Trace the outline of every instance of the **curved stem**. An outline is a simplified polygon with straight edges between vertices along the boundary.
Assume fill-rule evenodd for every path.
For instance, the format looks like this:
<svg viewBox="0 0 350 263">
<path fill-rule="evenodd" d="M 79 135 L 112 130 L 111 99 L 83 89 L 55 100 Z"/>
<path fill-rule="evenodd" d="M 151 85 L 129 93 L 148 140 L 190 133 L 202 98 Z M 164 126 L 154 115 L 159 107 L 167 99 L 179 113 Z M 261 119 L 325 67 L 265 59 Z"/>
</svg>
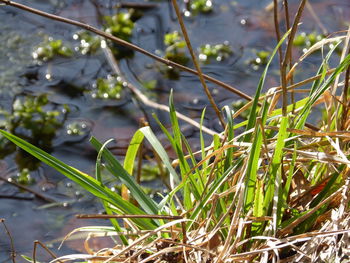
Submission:
<svg viewBox="0 0 350 263">
<path fill-rule="evenodd" d="M 200 67 L 195 54 L 192 47 L 184 22 L 176 0 L 172 0 L 172 3 L 176 13 L 186 44 L 192 58 L 192 60 L 198 73 L 198 76 L 205 92 L 222 126 L 225 128 L 225 122 L 209 90 L 206 84 Z"/>
</svg>

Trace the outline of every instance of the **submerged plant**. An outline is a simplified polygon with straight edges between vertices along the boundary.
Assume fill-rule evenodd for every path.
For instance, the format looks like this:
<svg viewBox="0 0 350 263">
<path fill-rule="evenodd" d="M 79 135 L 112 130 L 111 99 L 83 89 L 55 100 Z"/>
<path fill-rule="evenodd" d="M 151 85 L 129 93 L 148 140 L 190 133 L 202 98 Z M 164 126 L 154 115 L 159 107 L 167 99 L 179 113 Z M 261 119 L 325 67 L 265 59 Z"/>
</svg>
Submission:
<svg viewBox="0 0 350 263">
<path fill-rule="evenodd" d="M 189 0 L 190 11 L 196 14 L 197 13 L 209 13 L 213 11 L 213 4 L 212 0 Z"/>
<path fill-rule="evenodd" d="M 48 37 L 34 49 L 32 55 L 35 60 L 45 62 L 50 60 L 56 56 L 60 56 L 69 57 L 73 55 L 73 51 L 66 45 L 64 44 L 62 40 L 55 40 L 51 37 Z"/>
<path fill-rule="evenodd" d="M 15 182 L 20 184 L 23 185 L 31 185 L 35 183 L 35 179 L 31 176 L 30 170 L 28 168 L 24 168 L 14 176 L 10 178 L 10 180 L 14 180 Z"/>
<path fill-rule="evenodd" d="M 170 33 L 169 33 L 164 36 L 164 43 L 166 46 L 165 54 L 165 58 L 185 66 L 189 61 L 189 57 L 186 54 L 185 50 L 186 46 L 186 44 L 181 35 L 178 31 L 174 31 Z"/>
<path fill-rule="evenodd" d="M 164 43 L 166 46 L 164 57 L 165 58 L 179 64 L 186 66 L 190 60 L 186 52 L 186 43 L 183 39 L 181 34 L 177 31 L 172 32 L 164 35 Z M 167 78 L 175 80 L 179 79 L 179 75 L 180 75 L 178 70 L 172 67 L 162 67 L 160 71 L 164 74 Z"/>
<path fill-rule="evenodd" d="M 75 121 L 70 123 L 66 126 L 66 133 L 69 135 L 74 136 L 78 136 L 85 135 L 88 131 L 88 125 L 87 127 L 86 123 L 79 121 Z"/>
<path fill-rule="evenodd" d="M 261 67 L 259 66 L 264 66 L 268 63 L 268 59 L 271 54 L 271 52 L 262 50 L 263 51 L 257 51 L 256 54 L 256 58 L 252 60 L 249 61 L 249 64 L 252 65 L 252 66 L 254 70 L 257 70 Z"/>
<path fill-rule="evenodd" d="M 27 95 L 25 98 L 19 97 L 14 100 L 11 112 L 8 112 L 4 110 L 0 113 L 4 116 L 4 119 L 1 126 L 12 133 L 27 139 L 47 149 L 50 147 L 52 139 L 54 138 L 57 131 L 59 129 L 63 126 L 64 122 L 69 111 L 69 107 L 66 105 L 61 106 L 50 103 L 46 94 L 35 96 Z"/>
<path fill-rule="evenodd" d="M 232 50 L 228 42 L 226 40 L 223 44 L 219 44 L 213 45 L 208 44 L 200 46 L 199 51 L 199 60 L 200 60 L 205 63 L 209 63 L 212 58 L 218 62 L 222 61 L 226 59 L 233 54 Z"/>
<path fill-rule="evenodd" d="M 293 41 L 293 45 L 304 48 L 308 48 L 315 44 L 325 38 L 324 37 L 324 36 L 315 32 L 310 33 L 308 34 L 304 32 L 298 34 Z"/>
<path fill-rule="evenodd" d="M 99 50 L 101 46 L 101 38 L 87 31 L 78 31 L 73 35 L 73 39 L 79 41 L 79 45 L 76 49 L 76 51 L 80 51 L 82 55 L 88 54 L 92 54 Z"/>
<path fill-rule="evenodd" d="M 131 17 L 130 13 L 119 13 L 112 16 L 106 16 L 104 17 L 105 23 L 105 30 L 106 32 L 122 39 L 126 41 L 131 42 L 130 41 L 134 27 L 134 23 L 131 19 Z"/>
<path fill-rule="evenodd" d="M 121 98 L 121 93 L 123 90 L 124 84 L 120 77 L 117 76 L 117 77 L 109 75 L 107 78 L 98 78 L 96 82 L 93 86 L 94 90 L 92 92 L 92 96 L 93 98 L 104 99 L 117 99 L 117 100 Z"/>
</svg>

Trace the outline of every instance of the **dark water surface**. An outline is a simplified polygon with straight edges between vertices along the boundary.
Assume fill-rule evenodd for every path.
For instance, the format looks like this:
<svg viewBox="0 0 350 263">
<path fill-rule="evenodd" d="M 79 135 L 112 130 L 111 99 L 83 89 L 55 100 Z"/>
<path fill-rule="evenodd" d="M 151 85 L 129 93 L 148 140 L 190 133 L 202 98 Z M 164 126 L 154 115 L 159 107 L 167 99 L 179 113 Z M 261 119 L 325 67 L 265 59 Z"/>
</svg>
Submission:
<svg viewBox="0 0 350 263">
<path fill-rule="evenodd" d="M 97 77 L 105 77 L 111 70 L 102 51 L 90 56 L 76 55 L 72 58 L 59 58 L 39 66 L 34 64 L 31 53 L 34 47 L 43 40 L 44 34 L 76 45 L 71 36 L 79 29 L 72 26 L 48 20 L 14 8 L 0 6 L 0 107 L 9 110 L 15 97 L 21 94 L 48 94 L 49 101 L 56 104 L 67 104 L 72 108 L 63 128 L 57 131 L 53 144 L 52 154 L 64 162 L 93 175 L 96 154 L 88 142 L 89 135 L 93 135 L 103 141 L 114 137 L 115 153 L 122 155 L 132 135 L 139 126 L 139 120 L 145 113 L 153 125 L 151 113 L 155 111 L 162 121 L 167 122 L 167 114 L 136 103 L 130 94 L 126 94 L 119 102 L 95 100 L 85 90 L 89 90 Z M 194 49 L 205 43 L 215 44 L 229 41 L 234 53 L 232 57 L 220 63 L 216 62 L 201 67 L 205 73 L 234 86 L 252 96 L 261 73 L 261 69 L 256 70 L 247 62 L 255 58 L 255 51 L 264 50 L 271 51 L 275 44 L 272 14 L 264 9 L 271 1 L 243 0 L 238 1 L 222 0 L 214 1 L 214 12 L 207 15 L 199 15 L 185 19 Z M 56 201 L 53 205 L 35 197 L 31 200 L 20 200 L 9 198 L 0 198 L 0 218 L 4 218 L 13 238 L 16 252 L 30 256 L 32 252 L 33 241 L 37 239 L 47 244 L 55 251 L 60 243 L 56 241 L 77 227 L 87 225 L 101 225 L 109 223 L 102 221 L 79 221 L 73 217 L 78 213 L 94 213 L 102 211 L 98 201 L 51 168 L 42 164 L 39 169 L 31 173 L 36 182 L 32 189 Z M 151 99 L 167 105 L 169 91 L 173 88 L 175 104 L 178 110 L 194 119 L 199 119 L 203 108 L 208 102 L 201 88 L 197 77 L 188 73 L 181 73 L 179 81 L 168 80 L 156 70 L 161 66 L 143 55 L 135 52 L 134 57 L 120 61 L 121 70 L 128 80 L 148 94 Z M 174 12 L 167 1 L 154 1 L 158 7 L 145 12 L 143 17 L 136 22 L 132 42 L 151 52 L 164 51 L 163 34 L 179 29 Z M 98 11 L 108 15 L 114 12 L 110 7 L 115 5 L 118 1 L 93 1 L 73 0 L 69 1 L 47 0 L 19 1 L 45 11 L 81 21 L 100 27 Z M 317 22 L 306 9 L 300 30 L 307 32 L 332 32 L 347 29 L 350 19 L 350 2 L 341 0 L 309 1 L 321 22 Z M 0 161 L 0 175 L 7 178 L 18 173 L 19 154 L 12 154 Z M 230 104 L 240 98 L 235 95 L 211 83 L 207 83 L 219 105 Z M 9 239 L 0 225 L 0 262 L 8 262 L 11 249 Z M 85 251 L 80 240 L 66 243 L 58 253 L 60 255 Z M 0 195 L 33 196 L 24 192 L 20 193 L 17 188 L 0 181 Z M 319 66 L 320 55 L 307 61 L 310 72 L 299 72 L 296 79 L 301 79 L 312 75 Z M 76 121 L 84 126 L 84 134 L 77 136 L 67 135 L 67 126 Z M 266 87 L 278 86 L 277 63 L 273 63 L 270 76 L 266 80 Z M 221 130 L 212 112 L 210 108 L 204 125 L 219 132 Z M 150 92 L 142 88 L 142 83 L 157 80 L 156 89 Z M 199 131 L 184 124 L 186 135 L 195 139 Z M 48 260 L 48 256 L 40 249 L 37 259 Z M 290 1 L 290 10 L 295 11 L 299 1 Z M 155 182 L 148 184 L 157 188 L 159 183 Z M 17 262 L 23 262 L 18 255 Z M 51 78 L 47 79 L 49 73 Z"/>
</svg>

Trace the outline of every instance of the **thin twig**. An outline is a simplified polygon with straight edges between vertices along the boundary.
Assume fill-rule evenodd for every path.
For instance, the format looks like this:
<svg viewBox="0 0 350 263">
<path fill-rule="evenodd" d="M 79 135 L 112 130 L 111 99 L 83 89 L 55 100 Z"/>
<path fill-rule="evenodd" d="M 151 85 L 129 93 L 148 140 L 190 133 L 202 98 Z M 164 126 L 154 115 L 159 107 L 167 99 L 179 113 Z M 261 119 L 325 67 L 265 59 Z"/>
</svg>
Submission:
<svg viewBox="0 0 350 263">
<path fill-rule="evenodd" d="M 284 9 L 286 25 L 286 30 L 287 32 L 290 28 L 290 20 L 289 9 L 288 0 L 284 0 Z M 292 67 L 293 65 L 292 56 L 292 49 L 289 55 L 289 71 Z M 293 72 L 291 72 L 288 79 L 290 84 L 293 84 Z M 294 104 L 295 101 L 294 92 L 291 92 L 291 104 Z M 294 109 L 293 107 L 293 111 L 294 113 Z"/>
<path fill-rule="evenodd" d="M 115 215 L 97 214 L 80 214 L 76 215 L 77 220 L 78 219 L 109 219 L 114 218 L 118 219 L 133 218 L 142 218 L 157 219 L 170 220 L 174 220 L 183 219 L 183 216 L 176 216 L 156 215 Z"/>
<path fill-rule="evenodd" d="M 24 190 L 35 195 L 36 197 L 41 199 L 47 202 L 52 203 L 57 202 L 57 201 L 38 192 L 27 187 L 17 183 L 13 181 L 9 181 L 8 179 L 1 176 L 0 175 L 0 180 L 1 180 L 7 183 L 15 186 L 20 189 Z"/>
<path fill-rule="evenodd" d="M 280 39 L 281 39 L 279 26 L 278 11 L 278 2 L 277 0 L 273 0 L 273 10 L 275 31 L 277 43 L 279 43 Z M 278 49 L 279 59 L 280 63 L 280 67 L 282 67 L 283 58 L 282 55 L 282 47 L 281 45 Z"/>
<path fill-rule="evenodd" d="M 36 256 L 37 246 L 39 245 L 49 253 L 52 258 L 57 259 L 57 256 L 48 248 L 47 247 L 47 246 L 40 241 L 39 240 L 35 240 L 37 241 L 34 241 L 33 250 L 33 263 L 36 263 Z M 58 262 L 64 263 L 62 261 L 58 260 Z"/>
<path fill-rule="evenodd" d="M 111 49 L 106 46 L 102 48 L 108 61 L 108 62 L 115 73 L 120 76 L 127 85 L 126 87 L 131 90 L 140 101 L 146 105 L 155 109 L 158 109 L 163 111 L 170 112 L 170 110 L 168 106 L 161 104 L 152 101 L 146 96 L 136 87 L 131 83 L 127 81 L 122 73 L 116 60 L 113 55 Z M 186 122 L 199 129 L 202 129 L 202 131 L 210 135 L 214 135 L 218 133 L 204 126 L 202 126 L 197 122 L 190 118 L 176 111 L 176 116 L 180 119 Z"/>
<path fill-rule="evenodd" d="M 288 38 L 287 46 L 282 64 L 281 73 L 282 98 L 282 112 L 283 116 L 287 116 L 287 107 L 288 103 L 287 98 L 287 89 L 286 91 L 287 85 L 287 67 L 290 61 L 289 60 L 291 57 L 292 47 L 293 42 L 298 26 L 299 22 L 305 6 L 306 0 L 301 0 L 297 13 L 294 19 L 292 27 L 291 32 Z"/>
<path fill-rule="evenodd" d="M 169 66 L 177 68 L 180 70 L 188 72 L 193 74 L 198 75 L 197 71 L 169 60 L 165 59 L 145 50 L 145 49 L 114 36 L 106 33 L 90 25 L 74 20 L 55 15 L 21 4 L 12 1 L 4 0 L 0 0 L 0 3 L 18 8 L 50 19 L 69 24 L 79 27 L 94 33 L 112 41 L 126 47 L 141 53 Z M 247 100 L 253 100 L 250 96 L 227 84 L 203 73 L 203 77 L 207 80 L 224 88 Z"/>
<path fill-rule="evenodd" d="M 192 60 L 198 73 L 198 76 L 205 92 L 212 106 L 216 113 L 217 117 L 218 117 L 223 128 L 225 128 L 225 122 L 220 111 L 217 106 L 208 88 L 204 79 L 203 74 L 200 67 L 195 54 L 192 47 L 184 22 L 176 0 L 172 0 L 172 3 L 176 13 L 186 44 L 192 58 Z"/>
<path fill-rule="evenodd" d="M 346 129 L 345 124 L 348 118 L 349 108 L 350 104 L 348 100 L 349 85 L 350 77 L 350 66 L 348 66 L 346 71 L 345 74 L 345 79 L 344 88 L 342 96 L 343 108 L 341 124 L 341 130 L 342 130 Z M 348 53 L 350 54 L 350 49 Z"/>
<path fill-rule="evenodd" d="M 13 263 L 16 263 L 15 257 L 16 257 L 15 247 L 14 246 L 14 242 L 10 232 L 8 228 L 5 223 L 5 219 L 1 218 L 0 217 L 0 222 L 3 224 L 5 231 L 9 238 L 10 239 L 11 253 L 10 252 L 11 258 Z"/>
</svg>

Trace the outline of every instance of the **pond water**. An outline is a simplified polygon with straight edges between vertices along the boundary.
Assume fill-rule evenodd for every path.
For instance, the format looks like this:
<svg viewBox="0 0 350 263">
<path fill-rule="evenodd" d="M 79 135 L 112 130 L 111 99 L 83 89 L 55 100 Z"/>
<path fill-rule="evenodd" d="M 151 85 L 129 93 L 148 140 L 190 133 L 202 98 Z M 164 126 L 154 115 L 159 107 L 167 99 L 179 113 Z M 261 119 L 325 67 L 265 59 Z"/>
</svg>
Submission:
<svg viewBox="0 0 350 263">
<path fill-rule="evenodd" d="M 167 113 L 141 105 L 130 93 L 124 92 L 120 100 L 93 99 L 91 91 L 97 78 L 104 78 L 112 72 L 103 52 L 98 50 L 95 54 L 83 55 L 76 52 L 69 58 L 59 57 L 39 65 L 34 61 L 32 54 L 35 48 L 46 37 L 61 39 L 74 49 L 79 43 L 72 38 L 79 28 L 46 19 L 11 7 L 0 6 L 0 33 L 0 108 L 11 113 L 14 102 L 31 96 L 46 94 L 48 101 L 45 111 L 56 110 L 62 113 L 64 103 L 71 109 L 60 121 L 61 125 L 49 142 L 42 139 L 41 145 L 62 161 L 92 175 L 97 152 L 89 145 L 88 138 L 93 135 L 103 142 L 114 137 L 113 150 L 121 159 L 131 137 L 139 126 L 141 117 L 147 119 L 155 131 L 160 132 L 150 113 L 155 112 L 163 123 L 167 123 Z M 45 201 L 0 180 L 0 218 L 4 218 L 13 238 L 17 254 L 31 255 L 34 240 L 39 240 L 47 244 L 56 252 L 61 238 L 78 226 L 109 224 L 103 221 L 84 221 L 75 219 L 75 214 L 100 212 L 101 208 L 98 201 L 55 171 L 45 165 L 35 166 L 35 161 L 17 150 L 9 154 L 1 153 L 0 174 L 2 178 L 12 178 L 24 167 L 35 168 L 29 174 L 36 182 L 28 186 L 50 200 Z M 248 62 L 256 59 L 256 51 L 272 51 L 275 42 L 272 12 L 267 7 L 271 1 L 241 0 L 214 0 L 212 13 L 198 14 L 185 18 L 186 24 L 194 48 L 207 43 L 214 45 L 228 41 L 234 53 L 225 60 L 202 65 L 203 72 L 237 88 L 249 95 L 253 96 L 262 70 Z M 126 79 L 153 100 L 167 105 L 169 90 L 174 89 L 174 100 L 177 110 L 198 121 L 203 108 L 209 104 L 196 75 L 180 72 L 178 81 L 167 79 L 161 71 L 166 70 L 163 66 L 142 54 L 134 53 L 132 57 L 119 60 L 120 68 Z M 153 1 L 155 7 L 143 10 L 143 14 L 136 22 L 131 39 L 133 43 L 153 53 L 162 53 L 166 49 L 162 38 L 165 34 L 179 29 L 171 3 L 166 1 Z M 63 1 L 53 0 L 30 0 L 20 2 L 44 11 L 81 21 L 100 28 L 102 15 L 114 15 L 118 1 L 78 0 Z M 319 34 L 345 30 L 350 20 L 350 2 L 341 0 L 310 1 L 312 9 L 306 9 L 300 31 Z M 219 106 L 231 104 L 240 99 L 237 95 L 208 82 L 215 99 Z M 0 226 L 0 262 L 9 262 L 11 247 L 8 237 Z M 318 68 L 321 55 L 316 55 L 306 61 L 309 71 L 298 72 L 296 80 L 311 76 Z M 58 254 L 62 255 L 84 250 L 82 240 L 66 242 Z M 220 126 L 209 106 L 204 125 L 216 131 L 220 131 Z M 279 85 L 279 78 L 275 61 L 265 86 L 269 88 Z M 184 123 L 183 130 L 197 148 L 198 130 Z M 143 183 L 155 189 L 161 189 L 160 183 L 156 180 Z M 41 260 L 48 260 L 48 254 L 40 250 L 37 255 Z M 290 11 L 295 12 L 299 1 L 290 1 Z M 144 87 L 148 85 L 155 86 L 151 90 Z M 23 262 L 19 255 L 16 262 Z M 312 15 L 312 11 L 316 14 L 317 18 Z M 102 247 L 102 243 L 94 245 Z M 181 8 L 186 6 L 181 2 Z"/>
</svg>

